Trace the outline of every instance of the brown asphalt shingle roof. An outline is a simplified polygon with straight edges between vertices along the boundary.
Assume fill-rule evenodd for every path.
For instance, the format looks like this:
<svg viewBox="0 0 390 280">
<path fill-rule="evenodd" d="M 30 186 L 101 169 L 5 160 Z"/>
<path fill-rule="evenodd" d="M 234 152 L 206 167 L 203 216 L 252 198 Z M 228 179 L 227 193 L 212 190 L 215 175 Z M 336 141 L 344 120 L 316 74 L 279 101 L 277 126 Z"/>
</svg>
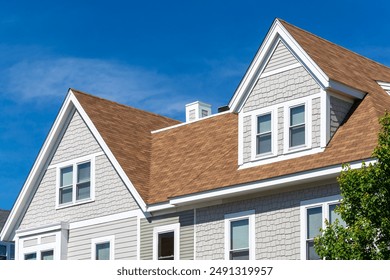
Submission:
<svg viewBox="0 0 390 280">
<path fill-rule="evenodd" d="M 390 69 L 382 65 L 354 53 L 280 20 L 287 30 L 326 74 L 331 79 L 368 93 L 363 100 L 352 109 L 350 116 L 337 131 L 329 143 L 324 152 L 245 169 L 238 170 L 238 116 L 233 113 L 227 113 L 152 134 L 151 131 L 179 123 L 173 120 L 74 91 L 76 96 L 120 164 L 146 203 L 151 204 L 167 201 L 169 198 L 201 192 L 315 169 L 370 158 L 377 141 L 377 134 L 379 130 L 378 118 L 384 114 L 385 110 L 390 108 L 390 98 L 376 82 L 377 80 L 390 82 Z"/>
</svg>

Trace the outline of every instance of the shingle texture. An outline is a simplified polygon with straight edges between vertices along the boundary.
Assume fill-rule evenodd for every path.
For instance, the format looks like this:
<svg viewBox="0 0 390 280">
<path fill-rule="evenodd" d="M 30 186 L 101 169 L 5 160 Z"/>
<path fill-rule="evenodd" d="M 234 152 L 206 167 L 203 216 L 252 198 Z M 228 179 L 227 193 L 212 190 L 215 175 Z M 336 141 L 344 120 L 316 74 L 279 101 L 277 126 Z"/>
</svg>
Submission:
<svg viewBox="0 0 390 280">
<path fill-rule="evenodd" d="M 5 210 L 0 209 L 0 233 L 5 224 L 7 219 L 10 212 L 11 211 Z"/>
<path fill-rule="evenodd" d="M 151 131 L 177 124 L 177 121 L 142 111 L 75 91 L 75 95 L 131 181 L 147 204 L 152 204 L 166 201 L 170 198 L 237 185 L 354 161 L 370 158 L 377 141 L 377 134 L 379 130 L 378 118 L 384 114 L 385 110 L 390 108 L 390 97 L 375 81 L 390 81 L 390 69 L 373 61 L 363 57 L 280 20 L 286 29 L 320 68 L 333 80 L 367 93 L 364 99 L 352 108 L 348 117 L 335 133 L 324 152 L 245 169 L 238 170 L 238 116 L 233 113 L 227 113 L 152 134 Z"/>
</svg>

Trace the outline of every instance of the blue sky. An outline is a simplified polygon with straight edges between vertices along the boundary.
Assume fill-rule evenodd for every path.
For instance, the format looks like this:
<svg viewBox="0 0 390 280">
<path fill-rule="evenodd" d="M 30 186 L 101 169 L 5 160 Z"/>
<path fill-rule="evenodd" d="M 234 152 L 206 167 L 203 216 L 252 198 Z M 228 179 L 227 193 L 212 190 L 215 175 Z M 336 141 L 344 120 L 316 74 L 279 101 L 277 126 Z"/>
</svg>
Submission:
<svg viewBox="0 0 390 280">
<path fill-rule="evenodd" d="M 274 19 L 278 17 L 313 33 L 386 65 L 390 66 L 390 31 L 388 17 L 390 5 L 387 1 L 285 1 L 251 1 L 247 0 L 233 1 L 119 1 L 115 0 L 109 1 L 0 1 L 0 127 L 0 209 L 11 209 L 58 112 L 69 87 L 71 87 L 126 104 L 181 120 L 184 120 L 184 104 L 198 100 L 211 103 L 214 110 L 228 103 Z"/>
</svg>

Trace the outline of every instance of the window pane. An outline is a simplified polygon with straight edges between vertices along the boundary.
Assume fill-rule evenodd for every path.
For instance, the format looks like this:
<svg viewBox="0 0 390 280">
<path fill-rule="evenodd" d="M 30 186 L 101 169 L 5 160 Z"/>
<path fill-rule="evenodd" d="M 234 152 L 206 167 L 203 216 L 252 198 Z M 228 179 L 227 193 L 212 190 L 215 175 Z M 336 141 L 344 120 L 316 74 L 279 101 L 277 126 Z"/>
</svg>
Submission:
<svg viewBox="0 0 390 280">
<path fill-rule="evenodd" d="M 67 188 L 62 188 L 58 191 L 60 191 L 60 204 L 69 203 L 67 202 L 72 202 L 72 187 L 65 187 Z"/>
<path fill-rule="evenodd" d="M 231 224 L 231 250 L 249 248 L 249 220 L 247 219 L 242 219 L 244 220 L 232 221 Z"/>
<path fill-rule="evenodd" d="M 27 260 L 36 260 L 36 253 L 31 253 L 29 254 L 25 254 L 25 255 L 24 259 Z"/>
<path fill-rule="evenodd" d="M 96 260 L 110 260 L 110 244 L 109 242 L 105 242 L 107 243 L 96 244 Z"/>
<path fill-rule="evenodd" d="M 90 198 L 90 182 L 85 182 L 87 183 L 77 184 L 76 199 L 76 200 L 80 200 Z"/>
<path fill-rule="evenodd" d="M 11 244 L 10 249 L 10 259 L 13 260 L 15 259 L 15 245 L 13 244 Z"/>
<path fill-rule="evenodd" d="M 4 245 L 0 245 L 0 260 L 4 260 L 6 259 L 7 251 L 7 247 Z"/>
<path fill-rule="evenodd" d="M 230 252 L 230 259 L 233 260 L 249 260 L 249 249 L 247 250 L 234 251 Z"/>
<path fill-rule="evenodd" d="M 258 128 L 257 133 L 261 133 L 270 132 L 271 130 L 271 114 L 267 114 L 258 117 Z"/>
<path fill-rule="evenodd" d="M 302 126 L 294 127 L 290 128 L 290 147 L 298 146 L 306 144 L 305 143 L 305 127 L 304 125 Z"/>
<path fill-rule="evenodd" d="M 303 105 L 300 106 L 291 108 L 290 111 L 291 115 L 290 116 L 290 126 L 293 126 L 306 123 L 305 122 L 305 106 Z"/>
<path fill-rule="evenodd" d="M 161 260 L 174 260 L 174 232 L 166 232 L 168 233 L 164 233 L 158 234 L 158 259 Z"/>
<path fill-rule="evenodd" d="M 71 165 L 70 167 L 62 168 L 61 171 L 61 186 L 67 186 L 72 185 L 73 179 L 73 168 Z"/>
<path fill-rule="evenodd" d="M 335 222 L 336 218 L 337 219 L 339 220 L 339 224 L 345 227 L 346 227 L 346 225 L 345 221 L 343 221 L 339 213 L 337 213 L 334 211 L 338 205 L 339 204 L 332 204 L 334 205 L 329 205 L 329 221 L 331 224 Z"/>
<path fill-rule="evenodd" d="M 257 138 L 257 154 L 270 153 L 272 150 L 272 144 L 271 137 L 271 133 L 267 133 L 269 134 L 262 135 L 258 135 Z"/>
<path fill-rule="evenodd" d="M 307 209 L 307 239 L 311 239 L 319 235 L 320 233 L 320 228 L 322 228 L 322 207 L 315 207 L 317 208 L 313 208 Z"/>
<path fill-rule="evenodd" d="M 316 252 L 314 248 L 314 241 L 307 241 L 307 259 L 310 260 L 319 260 L 320 258 Z"/>
<path fill-rule="evenodd" d="M 86 162 L 88 163 L 85 163 L 78 165 L 77 182 L 80 183 L 86 182 L 90 181 L 90 162 Z"/>
<path fill-rule="evenodd" d="M 54 258 L 54 254 L 53 250 L 51 250 L 49 251 L 41 252 L 41 260 L 53 260 Z"/>
</svg>

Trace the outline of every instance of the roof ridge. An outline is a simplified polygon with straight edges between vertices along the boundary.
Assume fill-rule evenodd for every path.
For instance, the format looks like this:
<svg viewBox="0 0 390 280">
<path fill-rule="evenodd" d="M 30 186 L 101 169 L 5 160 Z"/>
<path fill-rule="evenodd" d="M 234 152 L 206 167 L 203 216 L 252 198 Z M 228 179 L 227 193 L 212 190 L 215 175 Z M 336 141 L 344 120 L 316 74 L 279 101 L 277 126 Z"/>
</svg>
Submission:
<svg viewBox="0 0 390 280">
<path fill-rule="evenodd" d="M 283 24 L 285 24 L 291 27 L 317 38 L 330 44 L 339 48 L 341 48 L 346 51 L 357 56 L 369 61 L 372 63 L 376 64 L 379 66 L 384 67 L 388 69 L 390 69 L 390 66 L 387 66 L 372 59 L 362 55 L 343 46 L 335 43 L 324 38 L 311 32 L 294 25 L 282 19 L 278 18 L 277 19 Z"/>
<path fill-rule="evenodd" d="M 128 105 L 124 104 L 114 101 L 101 97 L 82 91 L 73 88 L 69 88 L 72 92 L 76 92 L 80 94 L 84 95 L 97 99 L 114 104 L 118 106 L 123 107 L 127 109 L 131 109 L 140 112 L 157 117 L 164 118 L 168 120 L 175 121 L 179 122 L 177 123 L 182 123 L 181 121 L 165 116 L 152 112 L 151 112 L 141 109 Z"/>
</svg>

